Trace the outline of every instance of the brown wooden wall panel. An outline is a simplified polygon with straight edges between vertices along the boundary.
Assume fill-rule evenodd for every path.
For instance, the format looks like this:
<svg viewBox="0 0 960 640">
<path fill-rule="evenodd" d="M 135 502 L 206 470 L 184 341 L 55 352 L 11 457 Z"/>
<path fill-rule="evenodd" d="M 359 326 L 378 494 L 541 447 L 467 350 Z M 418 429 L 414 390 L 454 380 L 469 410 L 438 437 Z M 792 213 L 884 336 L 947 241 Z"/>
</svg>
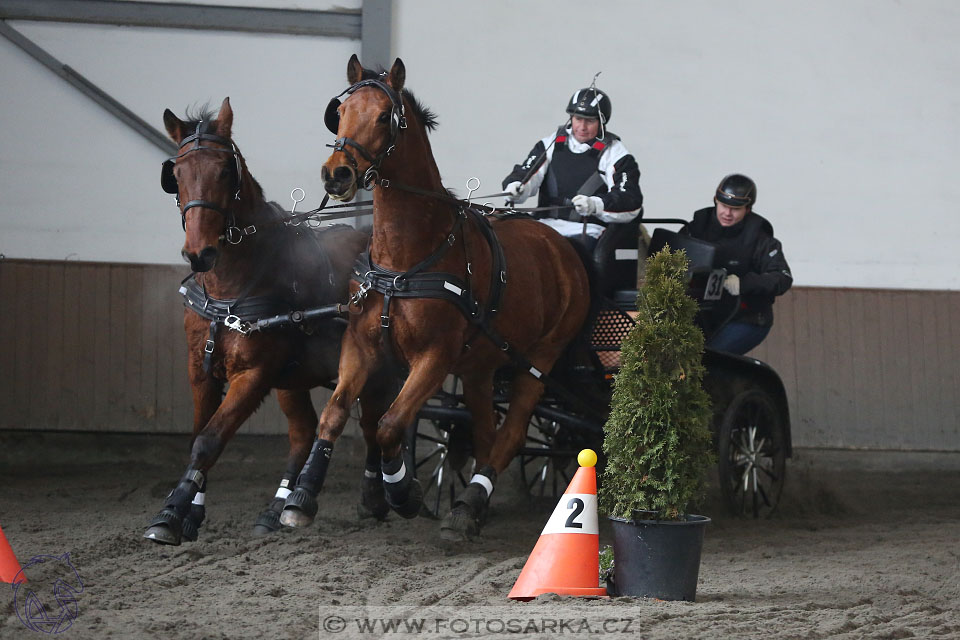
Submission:
<svg viewBox="0 0 960 640">
<path fill-rule="evenodd" d="M 189 433 L 192 428 L 192 402 L 186 372 L 187 353 L 183 331 L 183 307 L 177 290 L 187 268 L 167 265 L 113 265 L 71 262 L 0 260 L 0 428 Z M 789 401 L 795 446 L 960 451 L 960 292 L 796 287 L 776 302 L 776 323 L 767 340 L 750 355 L 771 364 L 784 382 Z M 272 393 L 243 428 L 244 433 L 285 434 L 287 424 Z M 319 413 L 330 392 L 321 388 L 312 394 Z"/>
</svg>

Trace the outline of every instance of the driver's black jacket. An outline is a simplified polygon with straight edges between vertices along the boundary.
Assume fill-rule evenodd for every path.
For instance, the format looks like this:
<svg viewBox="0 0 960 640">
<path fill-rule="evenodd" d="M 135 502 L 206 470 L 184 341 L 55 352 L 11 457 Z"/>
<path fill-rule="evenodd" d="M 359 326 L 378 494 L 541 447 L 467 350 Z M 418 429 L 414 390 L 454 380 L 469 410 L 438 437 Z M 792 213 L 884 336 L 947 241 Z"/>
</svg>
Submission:
<svg viewBox="0 0 960 640">
<path fill-rule="evenodd" d="M 680 232 L 717 245 L 716 268 L 725 268 L 729 274 L 736 274 L 740 280 L 740 308 L 731 320 L 766 326 L 773 325 L 772 307 L 775 297 L 784 293 L 791 287 L 793 280 L 780 243 L 773 235 L 773 227 L 766 219 L 754 212 L 748 212 L 742 221 L 730 227 L 723 227 L 717 219 L 715 206 L 695 211 L 693 220 Z"/>
</svg>

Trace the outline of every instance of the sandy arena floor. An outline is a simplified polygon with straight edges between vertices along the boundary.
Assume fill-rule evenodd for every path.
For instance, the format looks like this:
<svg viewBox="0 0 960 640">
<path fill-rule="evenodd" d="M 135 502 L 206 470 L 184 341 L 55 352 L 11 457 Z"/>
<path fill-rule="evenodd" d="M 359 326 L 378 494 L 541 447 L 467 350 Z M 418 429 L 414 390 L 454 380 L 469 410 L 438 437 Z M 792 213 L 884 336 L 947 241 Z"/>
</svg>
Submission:
<svg viewBox="0 0 960 640">
<path fill-rule="evenodd" d="M 355 515 L 361 465 L 360 435 L 348 432 L 338 444 L 314 526 L 258 539 L 250 534 L 252 523 L 273 492 L 281 474 L 285 444 L 283 438 L 241 437 L 232 442 L 209 478 L 207 519 L 198 542 L 164 548 L 141 538 L 145 526 L 186 466 L 187 436 L 137 436 L 0 432 L 0 524 L 23 565 L 37 556 L 68 556 L 84 586 L 76 598 L 77 616 L 62 633 L 63 638 L 373 638 L 382 635 L 349 626 L 360 605 L 373 615 L 428 619 L 420 633 L 387 633 L 386 637 L 472 638 L 503 630 L 501 637 L 791 638 L 960 638 L 960 454 L 899 456 L 800 450 L 789 464 L 787 490 L 776 518 L 760 522 L 727 518 L 714 498 L 702 509 L 714 519 L 707 532 L 695 604 L 624 598 L 593 601 L 545 595 L 530 603 L 513 603 L 506 598 L 555 503 L 552 499 L 526 498 L 512 469 L 500 483 L 494 496 L 491 520 L 478 544 L 452 547 L 439 541 L 438 522 L 423 518 L 403 522 L 394 515 L 385 523 L 360 522 Z M 0 639 L 38 637 L 19 619 L 12 589 L 0 588 Z M 35 565 L 31 584 L 52 598 L 42 587 L 70 568 L 61 562 Z M 601 545 L 609 543 L 610 532 L 601 516 Z"/>
</svg>

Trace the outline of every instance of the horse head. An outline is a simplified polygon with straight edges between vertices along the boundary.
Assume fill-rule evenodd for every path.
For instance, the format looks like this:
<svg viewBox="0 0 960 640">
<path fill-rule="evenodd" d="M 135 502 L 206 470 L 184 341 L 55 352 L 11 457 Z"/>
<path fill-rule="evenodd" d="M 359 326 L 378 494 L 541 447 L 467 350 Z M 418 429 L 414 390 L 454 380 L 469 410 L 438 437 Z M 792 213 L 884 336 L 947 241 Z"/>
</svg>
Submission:
<svg viewBox="0 0 960 640">
<path fill-rule="evenodd" d="M 359 187 L 370 188 L 378 182 L 381 162 L 392 152 L 398 136 L 406 126 L 402 93 L 405 80 L 405 66 L 398 57 L 389 71 L 381 74 L 364 68 L 354 54 L 347 64 L 347 78 L 351 86 L 328 103 L 324 118 L 326 126 L 338 137 L 333 146 L 334 152 L 322 166 L 321 175 L 325 189 L 334 199 L 345 201 L 352 199 Z M 346 98 L 339 100 L 346 93 Z"/>
<path fill-rule="evenodd" d="M 176 194 L 186 238 L 181 254 L 196 272 L 210 271 L 215 265 L 224 241 L 235 242 L 240 239 L 236 215 L 244 184 L 245 164 L 239 151 L 231 139 L 233 114 L 228 98 L 224 98 L 215 120 L 207 112 L 192 121 L 182 121 L 167 108 L 162 116 L 169 136 L 178 146 L 178 154 L 164 162 L 160 184 L 166 192 Z"/>
</svg>

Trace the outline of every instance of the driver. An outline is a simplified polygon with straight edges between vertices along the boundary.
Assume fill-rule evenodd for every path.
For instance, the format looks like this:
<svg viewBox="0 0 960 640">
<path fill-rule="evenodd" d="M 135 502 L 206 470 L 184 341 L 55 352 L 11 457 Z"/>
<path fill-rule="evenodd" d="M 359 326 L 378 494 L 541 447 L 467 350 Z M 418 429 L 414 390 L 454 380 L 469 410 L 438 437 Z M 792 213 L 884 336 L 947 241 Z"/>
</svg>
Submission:
<svg viewBox="0 0 960 640">
<path fill-rule="evenodd" d="M 739 307 L 732 319 L 706 340 L 707 347 L 743 355 L 760 344 L 769 332 L 773 322 L 772 308 L 775 297 L 784 294 L 791 286 L 793 280 L 780 243 L 773 235 L 773 227 L 767 220 L 752 210 L 757 194 L 756 184 L 748 177 L 741 174 L 730 174 L 722 179 L 716 190 L 713 206 L 695 211 L 692 221 L 680 232 L 717 245 L 716 268 L 724 267 L 728 273 L 723 284 L 725 290 L 732 295 L 739 296 Z"/>
<path fill-rule="evenodd" d="M 642 215 L 643 196 L 639 184 L 640 172 L 636 161 L 617 136 L 606 129 L 611 113 L 611 103 L 607 94 L 592 86 L 575 92 L 565 108 L 571 119 L 556 131 L 537 142 L 523 163 L 515 166 L 513 170 L 502 182 L 503 189 L 516 204 L 539 192 L 538 206 L 573 207 L 537 212 L 537 217 L 565 236 L 579 238 L 591 252 L 607 223 L 627 223 Z"/>
</svg>

